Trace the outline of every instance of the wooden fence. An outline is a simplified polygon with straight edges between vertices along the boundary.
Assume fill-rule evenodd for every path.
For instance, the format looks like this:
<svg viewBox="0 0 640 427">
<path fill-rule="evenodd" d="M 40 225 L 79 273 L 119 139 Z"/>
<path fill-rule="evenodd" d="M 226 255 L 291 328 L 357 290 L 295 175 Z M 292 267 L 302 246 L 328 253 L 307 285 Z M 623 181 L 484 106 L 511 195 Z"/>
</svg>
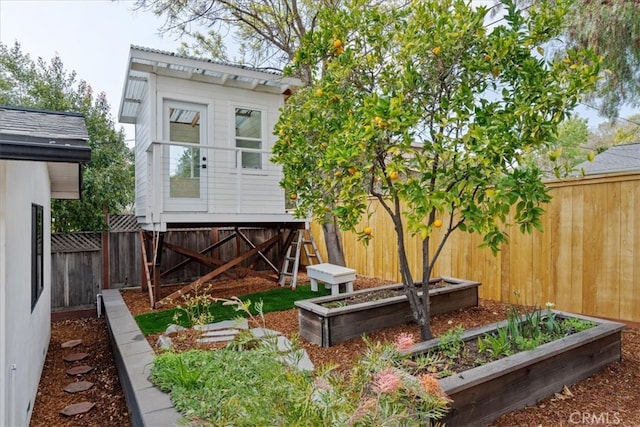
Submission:
<svg viewBox="0 0 640 427">
<path fill-rule="evenodd" d="M 435 267 L 435 274 L 459 277 L 482 282 L 480 297 L 499 301 L 543 306 L 547 302 L 554 302 L 558 309 L 589 315 L 640 322 L 640 173 L 603 175 L 548 183 L 553 199 L 545 208 L 546 212 L 542 218 L 543 232 L 522 235 L 516 227 L 509 230 L 510 242 L 495 256 L 487 249 L 478 248 L 482 241 L 479 236 L 457 231 L 452 235 Z M 348 266 L 356 269 L 358 274 L 400 281 L 396 248 L 396 236 L 388 215 L 371 199 L 369 210 L 373 215 L 359 227 L 371 226 L 374 238 L 367 247 L 352 233 L 341 233 Z M 421 264 L 421 244 L 417 238 L 406 235 L 408 255 L 414 277 L 420 278 Z M 327 255 L 320 227 L 315 223 L 312 229 L 322 255 Z M 442 231 L 438 230 L 432 235 L 437 242 Z"/>
<path fill-rule="evenodd" d="M 84 308 L 95 305 L 97 295 L 104 288 L 102 233 L 52 234 L 52 310 L 57 311 L 69 309 Z M 139 235 L 135 218 L 131 216 L 114 217 L 108 237 L 109 288 L 118 288 L 141 285 L 141 261 Z M 235 231 L 232 227 L 212 229 L 178 229 L 165 232 L 165 241 L 194 250 L 199 250 L 225 238 Z M 209 269 L 196 262 L 192 262 L 161 278 L 163 283 L 180 283 L 193 280 L 209 272 Z M 233 243 L 226 243 L 220 246 L 213 255 L 222 260 L 234 259 L 237 250 L 246 251 L 250 248 L 244 240 Z M 278 230 L 266 229 L 242 229 L 241 231 L 253 242 L 261 242 L 267 240 L 276 234 Z M 167 249 L 162 252 L 161 271 L 166 271 L 187 258 Z M 266 257 L 276 264 L 280 258 L 278 245 L 265 253 Z M 261 260 L 256 265 L 256 270 L 268 270 L 266 263 Z M 247 260 L 242 265 L 248 265 L 251 260 Z"/>
<path fill-rule="evenodd" d="M 86 308 L 95 304 L 96 296 L 102 288 L 102 266 L 101 233 L 74 233 L 72 234 L 52 234 L 51 253 L 51 288 L 52 310 L 55 311 L 73 308 Z"/>
</svg>

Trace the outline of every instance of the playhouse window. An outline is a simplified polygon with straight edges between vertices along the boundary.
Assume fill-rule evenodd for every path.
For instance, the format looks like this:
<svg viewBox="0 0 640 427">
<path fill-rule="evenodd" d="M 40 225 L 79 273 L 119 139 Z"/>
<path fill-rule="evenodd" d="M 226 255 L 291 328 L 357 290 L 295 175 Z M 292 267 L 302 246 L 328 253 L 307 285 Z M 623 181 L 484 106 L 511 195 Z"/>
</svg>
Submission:
<svg viewBox="0 0 640 427">
<path fill-rule="evenodd" d="M 43 231 L 43 207 L 32 203 L 32 211 L 31 226 L 32 230 L 31 235 L 32 242 L 31 253 L 31 308 L 32 311 L 44 289 L 43 272 L 43 242 L 44 238 Z"/>
<path fill-rule="evenodd" d="M 235 108 L 235 142 L 236 148 L 241 148 L 241 164 L 243 168 L 262 169 L 262 155 L 260 151 L 262 148 L 262 113 L 261 111 L 244 108 Z"/>
<path fill-rule="evenodd" d="M 170 108 L 169 135 L 170 141 L 177 142 L 183 145 L 170 145 L 169 150 L 169 167 L 170 175 L 169 198 L 200 198 L 200 171 L 201 167 L 200 160 L 200 112 L 194 109 Z M 186 146 L 193 143 L 193 147 Z"/>
</svg>

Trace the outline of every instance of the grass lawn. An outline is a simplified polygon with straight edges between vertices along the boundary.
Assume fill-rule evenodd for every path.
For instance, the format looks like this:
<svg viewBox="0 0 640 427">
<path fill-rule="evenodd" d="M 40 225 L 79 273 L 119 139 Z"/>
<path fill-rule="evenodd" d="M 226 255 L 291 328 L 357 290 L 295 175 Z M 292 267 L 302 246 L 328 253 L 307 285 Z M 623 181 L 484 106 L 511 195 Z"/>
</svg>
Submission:
<svg viewBox="0 0 640 427">
<path fill-rule="evenodd" d="M 254 309 L 255 303 L 262 301 L 263 305 L 263 313 L 288 310 L 294 308 L 295 301 L 329 295 L 331 291 L 323 286 L 318 286 L 318 292 L 312 292 L 309 285 L 298 286 L 295 290 L 285 287 L 280 287 L 273 290 L 238 296 L 244 302 L 251 301 L 253 314 L 257 314 Z M 142 332 L 146 335 L 165 331 L 169 324 L 176 323 L 182 326 L 187 327 L 191 326 L 185 316 L 181 316 L 178 322 L 174 321 L 174 316 L 179 309 L 175 309 L 146 313 L 135 317 L 136 321 Z M 236 311 L 235 306 L 224 306 L 222 302 L 216 302 L 210 306 L 209 312 L 213 315 L 214 322 L 219 322 L 236 318 L 244 313 Z"/>
</svg>

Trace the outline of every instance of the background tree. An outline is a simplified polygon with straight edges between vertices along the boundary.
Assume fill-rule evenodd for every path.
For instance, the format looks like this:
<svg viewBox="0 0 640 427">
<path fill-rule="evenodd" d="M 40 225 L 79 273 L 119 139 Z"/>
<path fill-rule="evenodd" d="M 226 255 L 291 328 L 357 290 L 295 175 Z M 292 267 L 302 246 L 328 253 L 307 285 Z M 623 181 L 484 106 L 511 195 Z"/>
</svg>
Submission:
<svg viewBox="0 0 640 427">
<path fill-rule="evenodd" d="M 592 134 L 587 148 L 600 153 L 604 151 L 611 146 L 635 143 L 640 143 L 640 114 L 636 114 L 624 119 L 619 119 L 600 124 L 596 130 Z"/>
<path fill-rule="evenodd" d="M 473 8 L 462 0 L 415 0 L 404 8 L 382 5 L 372 6 L 361 0 L 350 1 L 338 10 L 328 10 L 320 15 L 318 30 L 308 34 L 296 59 L 296 65 L 319 71 L 318 63 L 326 65 L 312 86 L 299 91 L 290 98 L 277 125 L 279 139 L 274 149 L 274 160 L 284 167 L 283 187 L 298 194 L 298 214 L 310 212 L 319 219 L 330 209 L 344 229 L 356 231 L 365 242 L 372 237 L 371 230 L 357 225 L 365 221 L 370 196 L 375 197 L 394 224 L 397 237 L 399 264 L 405 291 L 424 339 L 431 338 L 427 284 L 436 261 L 449 236 L 456 230 L 482 234 L 486 245 L 496 252 L 507 239 L 505 227 L 508 218 L 524 232 L 540 227 L 541 205 L 550 199 L 537 166 L 522 167 L 524 154 L 547 147 L 555 140 L 557 127 L 579 100 L 579 92 L 594 88 L 599 60 L 587 52 L 570 50 L 555 63 L 541 59 L 542 45 L 559 35 L 568 6 L 565 1 L 541 2 L 528 9 L 526 16 L 511 0 L 505 0 L 505 19 L 490 30 L 485 27 L 486 7 Z M 422 238 L 422 300 L 410 269 L 404 241 L 406 232 Z M 432 230 L 443 227 L 442 240 L 431 242 Z"/>
<path fill-rule="evenodd" d="M 599 104 L 600 113 L 607 118 L 616 117 L 621 105 L 640 106 L 640 3 L 636 0 L 573 0 L 566 18 L 562 37 L 564 41 L 560 46 L 567 48 L 589 48 L 604 58 L 603 64 L 606 68 L 602 74 L 603 79 L 598 82 L 597 89 L 590 94 L 588 100 Z M 540 0 L 521 0 L 520 2 L 524 8 Z"/>
<path fill-rule="evenodd" d="M 562 122 L 558 127 L 557 138 L 546 147 L 534 151 L 527 157 L 526 161 L 532 163 L 540 169 L 545 176 L 558 178 L 568 175 L 574 168 L 577 164 L 581 163 L 594 155 L 588 148 L 590 134 L 586 119 L 576 117 L 572 117 Z"/>
<path fill-rule="evenodd" d="M 22 51 L 19 42 L 10 48 L 0 43 L 0 104 L 60 111 L 80 112 L 84 114 L 89 137 L 88 143 L 92 150 L 92 158 L 83 171 L 83 191 L 81 200 L 52 200 L 52 230 L 58 232 L 103 230 L 105 226 L 103 216 L 103 206 L 107 207 L 110 213 L 121 213 L 133 205 L 134 189 L 133 154 L 124 142 L 124 131 L 116 129 L 109 111 L 109 105 L 104 94 L 94 95 L 90 85 L 84 81 L 77 81 L 76 73 L 66 71 L 61 59 L 56 56 L 48 63 L 41 58 L 35 61 Z"/>
<path fill-rule="evenodd" d="M 291 63 L 302 42 L 317 26 L 320 10 L 336 10 L 341 7 L 343 0 L 242 0 L 238 1 L 216 0 L 136 0 L 136 7 L 166 18 L 166 22 L 161 31 L 177 34 L 188 39 L 182 43 L 181 53 L 207 57 L 224 61 L 230 61 L 224 41 L 238 45 L 241 58 L 233 58 L 235 62 L 245 63 L 256 67 L 280 69 Z M 328 213 L 321 220 L 329 262 L 339 265 L 346 265 L 336 219 Z M 313 72 L 311 66 L 300 63 L 293 73 L 306 84 L 312 84 Z"/>
</svg>

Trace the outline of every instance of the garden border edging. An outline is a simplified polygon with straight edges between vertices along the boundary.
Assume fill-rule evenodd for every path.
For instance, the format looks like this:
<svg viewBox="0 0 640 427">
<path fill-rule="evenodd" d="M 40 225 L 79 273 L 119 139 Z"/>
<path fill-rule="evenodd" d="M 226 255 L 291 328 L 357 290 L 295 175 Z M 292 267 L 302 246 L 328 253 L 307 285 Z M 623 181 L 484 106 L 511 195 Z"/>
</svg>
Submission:
<svg viewBox="0 0 640 427">
<path fill-rule="evenodd" d="M 148 378 L 155 354 L 144 335 L 143 335 L 125 303 L 118 289 L 106 289 L 101 292 L 105 316 L 117 370 L 126 401 L 132 425 L 153 427 L 166 426 L 176 426 L 181 416 L 175 409 L 168 395 L 154 386 Z"/>
</svg>

